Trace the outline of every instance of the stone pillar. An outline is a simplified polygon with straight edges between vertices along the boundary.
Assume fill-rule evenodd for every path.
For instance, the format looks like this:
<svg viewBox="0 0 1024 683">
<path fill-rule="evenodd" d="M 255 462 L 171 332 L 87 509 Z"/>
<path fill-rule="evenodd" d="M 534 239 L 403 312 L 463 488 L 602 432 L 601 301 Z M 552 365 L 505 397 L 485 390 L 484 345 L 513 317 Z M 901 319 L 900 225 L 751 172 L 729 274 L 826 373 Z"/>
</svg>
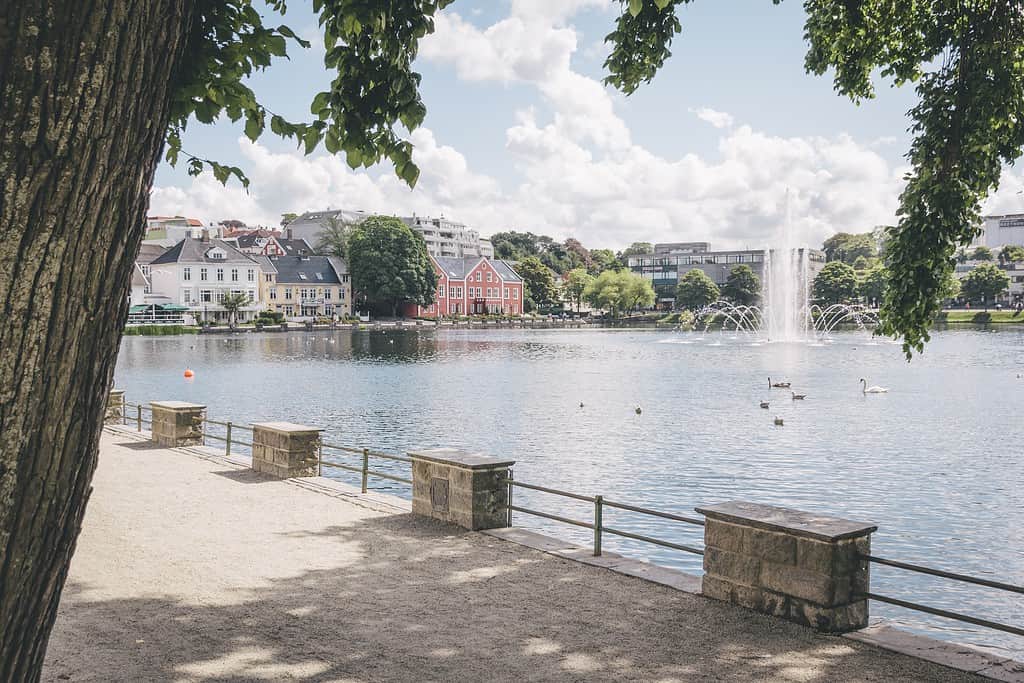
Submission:
<svg viewBox="0 0 1024 683">
<path fill-rule="evenodd" d="M 124 417 L 125 403 L 124 390 L 115 389 L 111 389 L 109 393 L 104 420 L 104 424 L 119 424 L 123 423 Z"/>
<path fill-rule="evenodd" d="M 151 439 L 160 445 L 171 447 L 204 445 L 204 423 L 206 406 L 202 405 L 178 401 L 156 401 L 150 403 L 152 415 L 152 433 Z"/>
<path fill-rule="evenodd" d="M 318 476 L 322 429 L 285 422 L 254 423 L 253 431 L 252 469 L 278 478 L 309 477 Z"/>
<path fill-rule="evenodd" d="M 452 523 L 467 529 L 476 530 L 507 527 L 508 480 L 513 460 L 502 460 L 449 448 L 440 448 L 408 453 L 412 460 L 413 486 L 413 513 Z"/>
<path fill-rule="evenodd" d="M 865 627 L 868 623 L 868 602 L 862 595 L 868 591 L 869 564 L 859 556 L 870 552 L 870 534 L 877 529 L 875 525 L 762 504 L 735 501 L 696 509 L 706 517 L 703 595 L 808 626 L 822 632 L 840 633 Z"/>
</svg>

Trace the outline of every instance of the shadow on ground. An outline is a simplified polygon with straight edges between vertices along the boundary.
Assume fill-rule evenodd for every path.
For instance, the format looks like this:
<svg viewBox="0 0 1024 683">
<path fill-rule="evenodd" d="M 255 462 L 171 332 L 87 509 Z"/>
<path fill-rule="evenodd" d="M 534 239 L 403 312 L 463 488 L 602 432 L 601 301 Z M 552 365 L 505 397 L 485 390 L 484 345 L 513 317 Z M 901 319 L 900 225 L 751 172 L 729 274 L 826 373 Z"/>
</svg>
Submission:
<svg viewBox="0 0 1024 683">
<path fill-rule="evenodd" d="M 658 680 L 663 681 L 744 680 L 810 681 L 981 680 L 973 676 L 881 651 L 642 581 L 554 557 L 481 534 L 472 534 L 409 515 L 394 515 L 285 534 L 358 545 L 363 560 L 335 569 L 302 572 L 259 588 L 239 587 L 214 605 L 158 596 L 136 599 L 90 601 L 88 584 L 68 583 L 50 648 L 43 680 L 220 681 L 282 680 L 323 681 L 424 681 Z"/>
</svg>

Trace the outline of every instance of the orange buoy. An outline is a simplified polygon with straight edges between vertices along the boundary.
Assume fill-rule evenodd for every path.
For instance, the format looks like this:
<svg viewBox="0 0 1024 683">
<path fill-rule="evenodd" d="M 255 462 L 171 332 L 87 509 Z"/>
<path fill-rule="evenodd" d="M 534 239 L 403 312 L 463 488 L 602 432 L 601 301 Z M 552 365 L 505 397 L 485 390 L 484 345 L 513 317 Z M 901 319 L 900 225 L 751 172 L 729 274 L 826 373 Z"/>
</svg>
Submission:
<svg viewBox="0 0 1024 683">
<path fill-rule="evenodd" d="M 184 372 L 184 377 L 186 378 L 190 378 L 194 377 L 194 372 L 190 369 L 186 369 Z"/>
</svg>

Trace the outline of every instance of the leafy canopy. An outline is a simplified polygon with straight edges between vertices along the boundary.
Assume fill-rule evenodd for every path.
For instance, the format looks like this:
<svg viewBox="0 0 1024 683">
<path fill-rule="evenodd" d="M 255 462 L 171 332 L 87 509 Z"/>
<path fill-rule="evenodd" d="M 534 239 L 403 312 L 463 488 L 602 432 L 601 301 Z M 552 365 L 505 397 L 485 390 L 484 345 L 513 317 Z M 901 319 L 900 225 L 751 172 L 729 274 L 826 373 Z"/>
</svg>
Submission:
<svg viewBox="0 0 1024 683">
<path fill-rule="evenodd" d="M 618 317 L 624 312 L 636 309 L 648 308 L 654 304 L 655 292 L 650 281 L 627 270 L 607 270 L 592 280 L 584 292 L 584 298 L 594 307 L 607 311 L 614 317 Z"/>
<path fill-rule="evenodd" d="M 695 268 L 686 273 L 678 282 L 676 293 L 676 305 L 692 311 L 699 310 L 713 303 L 719 299 L 720 295 L 719 289 L 712 279 L 701 269 Z"/>
<path fill-rule="evenodd" d="M 978 301 L 985 304 L 990 303 L 1010 286 L 1010 277 L 995 264 L 986 262 L 971 270 L 961 281 L 962 294 L 969 300 Z"/>
<path fill-rule="evenodd" d="M 529 256 L 519 261 L 516 265 L 516 271 L 523 280 L 526 292 L 525 296 L 537 306 L 549 306 L 555 302 L 558 294 L 552 270 L 543 263 L 535 256 Z"/>
<path fill-rule="evenodd" d="M 858 296 L 859 285 L 855 270 L 849 265 L 841 261 L 833 261 L 826 264 L 816 276 L 813 282 L 813 296 L 823 305 L 829 305 L 848 301 Z"/>
<path fill-rule="evenodd" d="M 738 305 L 753 305 L 761 296 L 761 283 L 750 267 L 744 264 L 739 264 L 732 268 L 726 282 L 721 289 L 721 296 Z"/>
<path fill-rule="evenodd" d="M 437 276 L 427 252 L 423 236 L 395 217 L 372 216 L 353 227 L 348 239 L 348 247 L 353 287 L 371 303 L 390 305 L 392 315 L 397 312 L 398 305 L 403 302 L 412 302 L 424 307 L 433 303 L 437 287 Z"/>
<path fill-rule="evenodd" d="M 585 268 L 580 267 L 572 270 L 567 273 L 563 286 L 563 295 L 573 304 L 577 307 L 577 311 L 579 311 L 584 300 L 584 294 L 588 286 L 593 282 L 595 278 L 589 274 Z"/>
<path fill-rule="evenodd" d="M 998 186 L 1003 165 L 1016 161 L 1024 148 L 1024 14 L 1017 0 L 805 0 L 806 71 L 819 75 L 831 74 L 837 92 L 857 102 L 873 97 L 879 77 L 896 85 L 915 84 L 918 101 L 909 113 L 914 140 L 907 155 L 911 168 L 901 197 L 897 225 L 888 231 L 885 260 L 893 275 L 884 297 L 881 332 L 903 339 L 906 355 L 923 350 L 947 274 L 952 273 L 955 250 L 979 234 L 981 200 Z M 267 27 L 251 0 L 201 0 L 184 65 L 172 86 L 171 123 L 167 135 L 167 158 L 172 164 L 185 154 L 192 174 L 208 166 L 222 183 L 232 174 L 248 184 L 242 170 L 197 157 L 181 149 L 181 135 L 192 118 L 207 124 L 222 114 L 245 123 L 245 134 L 255 141 L 269 127 L 274 134 L 295 140 L 308 154 L 322 144 L 330 154 L 343 152 L 353 169 L 389 159 L 398 175 L 412 187 L 419 175 L 410 143 L 398 134 L 396 125 L 412 131 L 422 123 L 426 112 L 419 93 L 420 75 L 411 69 L 421 39 L 434 30 L 434 15 L 453 0 L 313 0 L 326 47 L 325 65 L 338 73 L 328 88 L 312 97 L 310 121 L 291 122 L 264 107 L 243 80 L 287 53 L 288 42 L 309 46 L 285 25 Z M 652 79 L 670 56 L 672 40 L 683 30 L 677 11 L 691 0 L 614 0 L 622 10 L 606 40 L 611 45 L 605 82 L 628 94 Z M 266 0 L 270 9 L 285 14 L 285 0 Z M 576 265 L 569 261 L 555 268 L 562 273 Z"/>
</svg>

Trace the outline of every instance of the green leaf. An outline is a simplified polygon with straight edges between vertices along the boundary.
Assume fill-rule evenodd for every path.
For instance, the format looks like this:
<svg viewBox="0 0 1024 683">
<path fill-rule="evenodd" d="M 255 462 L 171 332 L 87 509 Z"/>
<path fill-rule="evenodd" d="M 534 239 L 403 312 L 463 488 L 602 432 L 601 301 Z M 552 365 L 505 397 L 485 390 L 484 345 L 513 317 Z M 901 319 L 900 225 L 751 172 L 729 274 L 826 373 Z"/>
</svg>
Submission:
<svg viewBox="0 0 1024 683">
<path fill-rule="evenodd" d="M 643 0 L 629 0 L 629 12 L 634 18 L 638 16 L 641 12 L 643 8 Z"/>
</svg>

